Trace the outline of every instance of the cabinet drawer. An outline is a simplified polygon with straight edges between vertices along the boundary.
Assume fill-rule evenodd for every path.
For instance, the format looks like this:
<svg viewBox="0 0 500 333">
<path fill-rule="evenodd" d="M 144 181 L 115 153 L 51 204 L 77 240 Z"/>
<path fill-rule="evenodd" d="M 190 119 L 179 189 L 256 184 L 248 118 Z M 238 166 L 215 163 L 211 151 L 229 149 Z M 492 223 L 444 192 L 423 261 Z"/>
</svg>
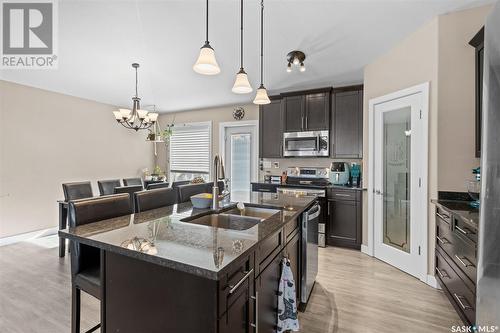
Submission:
<svg viewBox="0 0 500 333">
<path fill-rule="evenodd" d="M 436 206 L 436 217 L 440 219 L 442 221 L 446 223 L 451 227 L 452 220 L 451 215 L 449 212 L 443 209 L 438 206 L 437 208 Z"/>
<path fill-rule="evenodd" d="M 256 252 L 257 274 L 261 272 L 272 260 L 281 250 L 283 246 L 284 242 L 284 238 L 283 229 L 279 230 L 272 235 L 260 243 Z"/>
<path fill-rule="evenodd" d="M 276 193 L 276 192 L 278 185 L 276 184 L 269 184 L 259 183 L 255 183 L 253 184 L 252 185 L 252 191 L 261 192 L 265 192 Z"/>
<path fill-rule="evenodd" d="M 253 253 L 242 260 L 232 264 L 230 269 L 219 282 L 219 316 L 225 313 L 231 305 L 238 297 L 242 292 L 248 292 L 248 284 L 253 282 L 254 278 L 254 255 Z"/>
<path fill-rule="evenodd" d="M 345 190 L 334 188 L 328 190 L 328 199 L 331 200 L 341 200 L 356 201 L 360 201 L 360 191 L 354 190 Z"/>
<path fill-rule="evenodd" d="M 473 242 L 471 243 L 477 244 L 478 237 L 476 228 L 471 227 L 470 225 L 461 219 L 455 217 L 454 220 L 454 230 L 464 238 L 468 241 Z"/>
<path fill-rule="evenodd" d="M 449 296 L 455 308 L 464 315 L 471 324 L 475 323 L 475 295 L 457 273 L 453 267 L 454 263 L 449 263 L 438 249 L 436 252 L 436 276 L 442 286 L 444 286 L 449 293 Z"/>
<path fill-rule="evenodd" d="M 450 256 L 452 256 L 454 252 L 453 243 L 452 228 L 450 223 L 445 220 L 441 215 L 436 214 L 436 244 L 442 248 Z"/>
<path fill-rule="evenodd" d="M 454 243 L 453 248 L 453 255 L 450 256 L 458 267 L 462 271 L 468 276 L 470 280 L 476 283 L 476 279 L 477 271 L 476 267 L 477 263 L 476 254 L 476 245 L 469 240 L 468 240 L 455 229 L 452 233 L 453 235 L 452 239 Z"/>
<path fill-rule="evenodd" d="M 289 222 L 285 225 L 284 230 L 285 239 L 286 239 L 285 243 L 289 241 L 294 235 L 298 230 L 299 226 L 300 228 L 300 223 L 298 218 L 296 218 Z"/>
</svg>

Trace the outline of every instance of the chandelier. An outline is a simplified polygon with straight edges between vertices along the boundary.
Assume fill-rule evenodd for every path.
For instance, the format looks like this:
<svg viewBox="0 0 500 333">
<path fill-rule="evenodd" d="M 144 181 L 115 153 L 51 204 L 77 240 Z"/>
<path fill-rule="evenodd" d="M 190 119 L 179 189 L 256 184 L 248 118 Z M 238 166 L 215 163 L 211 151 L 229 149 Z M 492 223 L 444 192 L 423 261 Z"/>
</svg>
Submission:
<svg viewBox="0 0 500 333">
<path fill-rule="evenodd" d="M 140 99 L 138 96 L 138 77 L 137 70 L 139 67 L 139 63 L 133 63 L 132 66 L 135 70 L 135 96 L 132 98 L 133 104 L 132 110 L 120 108 L 118 111 L 113 111 L 114 116 L 118 123 L 119 123 L 126 128 L 135 130 L 136 131 L 144 129 L 148 129 L 156 123 L 158 117 L 158 113 L 154 112 L 149 112 L 145 110 L 141 110 L 140 105 Z"/>
</svg>

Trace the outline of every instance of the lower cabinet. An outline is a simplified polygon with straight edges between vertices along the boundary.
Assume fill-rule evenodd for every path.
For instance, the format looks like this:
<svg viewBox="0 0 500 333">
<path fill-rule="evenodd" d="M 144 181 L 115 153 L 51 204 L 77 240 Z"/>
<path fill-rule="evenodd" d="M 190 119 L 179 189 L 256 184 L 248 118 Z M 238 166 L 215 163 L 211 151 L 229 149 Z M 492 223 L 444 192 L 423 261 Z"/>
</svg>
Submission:
<svg viewBox="0 0 500 333">
<path fill-rule="evenodd" d="M 281 275 L 281 261 L 283 256 L 280 252 L 261 273 L 255 281 L 255 287 L 257 298 L 256 310 L 257 314 L 257 322 L 258 328 L 257 332 L 262 333 L 272 333 L 276 332 L 277 322 L 278 296 L 279 282 Z"/>
<path fill-rule="evenodd" d="M 219 333 L 248 333 L 253 332 L 255 323 L 254 318 L 254 313 L 253 284 L 251 280 L 247 279 L 238 289 L 238 293 L 232 301 L 232 303 L 228 306 L 227 311 L 220 321 L 220 326 Z"/>
<path fill-rule="evenodd" d="M 360 194 L 356 193 L 349 193 L 346 191 L 333 193 L 335 195 L 331 200 L 329 197 L 328 209 L 327 244 L 329 245 L 346 247 L 360 249 L 362 240 L 362 209 L 360 197 Z M 337 197 L 343 198 L 339 200 Z"/>
</svg>

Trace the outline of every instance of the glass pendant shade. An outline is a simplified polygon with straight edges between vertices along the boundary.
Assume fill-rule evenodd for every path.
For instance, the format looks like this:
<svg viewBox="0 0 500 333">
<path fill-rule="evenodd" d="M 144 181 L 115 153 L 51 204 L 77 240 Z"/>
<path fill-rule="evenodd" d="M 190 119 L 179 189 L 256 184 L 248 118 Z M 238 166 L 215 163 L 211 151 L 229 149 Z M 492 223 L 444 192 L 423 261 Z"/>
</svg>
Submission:
<svg viewBox="0 0 500 333">
<path fill-rule="evenodd" d="M 232 92 L 239 94 L 244 94 L 252 92 L 253 90 L 249 82 L 247 74 L 242 68 L 238 73 L 237 73 L 235 82 L 232 89 Z"/>
<path fill-rule="evenodd" d="M 126 118 L 125 119 L 129 117 L 131 113 L 131 110 L 127 109 L 121 109 L 123 108 L 119 109 L 120 114 L 121 112 L 122 118 Z"/>
<path fill-rule="evenodd" d="M 266 88 L 262 85 L 257 89 L 257 91 L 256 96 L 253 102 L 254 104 L 261 105 L 270 104 L 271 102 L 268 96 Z"/>
<path fill-rule="evenodd" d="M 149 113 L 148 116 L 150 121 L 156 122 L 158 117 L 158 113 Z"/>
<path fill-rule="evenodd" d="M 207 43 L 200 49 L 199 57 L 193 67 L 194 71 L 200 74 L 207 75 L 214 75 L 219 74 L 221 70 L 217 62 L 215 57 L 215 53 L 212 47 Z"/>
<path fill-rule="evenodd" d="M 120 120 L 122 119 L 122 115 L 120 111 L 113 111 L 113 113 L 115 117 L 116 120 Z"/>
</svg>

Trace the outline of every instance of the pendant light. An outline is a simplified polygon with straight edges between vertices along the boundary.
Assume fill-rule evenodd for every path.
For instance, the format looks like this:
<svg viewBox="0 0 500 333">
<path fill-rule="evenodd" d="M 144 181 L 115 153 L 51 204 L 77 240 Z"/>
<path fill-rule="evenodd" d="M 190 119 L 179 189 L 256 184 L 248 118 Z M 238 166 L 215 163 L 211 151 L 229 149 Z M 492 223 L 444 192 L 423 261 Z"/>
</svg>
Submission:
<svg viewBox="0 0 500 333">
<path fill-rule="evenodd" d="M 196 62 L 193 66 L 193 70 L 199 74 L 208 75 L 215 75 L 220 73 L 220 68 L 217 63 L 215 55 L 214 49 L 210 46 L 208 38 L 208 0 L 206 0 L 206 39 L 205 44 L 201 47 L 199 56 Z"/>
<path fill-rule="evenodd" d="M 257 90 L 256 96 L 253 102 L 255 104 L 262 105 L 266 104 L 270 104 L 271 102 L 267 94 L 267 91 L 263 83 L 263 18 L 264 4 L 263 0 L 261 0 L 261 51 L 260 58 L 261 56 L 260 71 L 260 76 L 261 80 L 259 88 Z"/>
<path fill-rule="evenodd" d="M 240 69 L 236 76 L 236 79 L 232 89 L 233 93 L 242 94 L 249 93 L 253 90 L 248 80 L 248 76 L 243 67 L 243 0 L 241 0 L 240 4 L 241 8 L 240 33 L 241 33 L 240 40 Z"/>
</svg>

